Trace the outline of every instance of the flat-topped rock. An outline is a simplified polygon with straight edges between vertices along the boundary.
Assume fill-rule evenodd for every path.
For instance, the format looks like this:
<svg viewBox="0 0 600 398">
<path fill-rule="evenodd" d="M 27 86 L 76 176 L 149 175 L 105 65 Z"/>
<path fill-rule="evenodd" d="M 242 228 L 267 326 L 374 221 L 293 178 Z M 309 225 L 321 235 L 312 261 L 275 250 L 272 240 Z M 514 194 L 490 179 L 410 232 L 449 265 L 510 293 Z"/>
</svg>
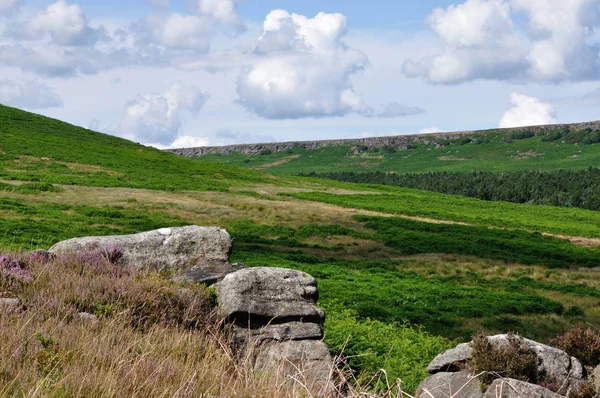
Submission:
<svg viewBox="0 0 600 398">
<path fill-rule="evenodd" d="M 439 372 L 457 372 L 464 368 L 468 361 L 472 360 L 472 349 L 470 343 L 462 343 L 451 349 L 445 351 L 435 357 L 428 366 L 427 370 L 431 375 Z"/>
<path fill-rule="evenodd" d="M 228 275 L 220 282 L 216 286 L 219 308 L 222 314 L 232 320 L 239 326 L 254 328 L 271 324 L 279 324 L 297 321 L 313 323 L 322 323 L 324 319 L 324 313 L 316 304 L 318 293 L 316 281 L 312 276 L 301 271 L 279 268 L 259 267 L 244 269 Z"/>
<path fill-rule="evenodd" d="M 75 238 L 57 243 L 49 249 L 49 254 L 58 254 L 76 252 L 85 252 L 113 250 L 117 248 L 123 252 L 118 264 L 137 269 L 153 271 L 177 271 L 177 279 L 186 279 L 200 282 L 213 283 L 221 279 L 227 274 L 236 271 L 244 266 L 237 264 L 230 264 L 229 260 L 232 247 L 232 239 L 226 230 L 216 227 L 187 226 L 187 227 L 166 228 L 129 235 L 101 236 Z"/>
</svg>

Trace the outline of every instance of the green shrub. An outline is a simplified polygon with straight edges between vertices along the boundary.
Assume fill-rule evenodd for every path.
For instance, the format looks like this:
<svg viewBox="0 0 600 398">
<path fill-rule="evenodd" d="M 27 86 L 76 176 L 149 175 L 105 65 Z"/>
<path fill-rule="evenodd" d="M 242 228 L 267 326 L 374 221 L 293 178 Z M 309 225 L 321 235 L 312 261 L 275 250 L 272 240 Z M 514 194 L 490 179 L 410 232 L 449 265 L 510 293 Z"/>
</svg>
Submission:
<svg viewBox="0 0 600 398">
<path fill-rule="evenodd" d="M 512 334 L 508 334 L 507 340 L 507 344 L 493 344 L 484 332 L 479 332 L 474 335 L 472 345 L 473 351 L 472 355 L 473 359 L 472 365 L 476 373 L 487 372 L 482 375 L 481 379 L 483 386 L 488 386 L 495 379 L 501 377 L 506 377 L 529 382 L 536 383 L 538 379 L 537 366 L 538 359 L 536 351 L 525 343 L 522 337 Z"/>
</svg>

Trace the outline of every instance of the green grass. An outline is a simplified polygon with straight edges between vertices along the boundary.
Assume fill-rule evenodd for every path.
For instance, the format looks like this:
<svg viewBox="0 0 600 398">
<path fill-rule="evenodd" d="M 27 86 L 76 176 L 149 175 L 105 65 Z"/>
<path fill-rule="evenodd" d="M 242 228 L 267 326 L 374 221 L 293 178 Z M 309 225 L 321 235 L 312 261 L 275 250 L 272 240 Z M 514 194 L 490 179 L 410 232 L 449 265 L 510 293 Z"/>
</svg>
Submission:
<svg viewBox="0 0 600 398">
<path fill-rule="evenodd" d="M 128 187 L 161 190 L 225 190 L 233 186 L 243 186 L 249 183 L 264 183 L 274 180 L 263 173 L 187 159 L 111 136 L 94 132 L 56 120 L 0 105 L 0 180 L 11 180 L 30 181 L 46 183 L 110 187 Z"/>
<path fill-rule="evenodd" d="M 381 194 L 358 194 L 348 195 L 319 192 L 289 193 L 285 195 L 299 199 L 326 203 L 351 208 L 412 216 L 427 217 L 433 219 L 467 223 L 479 226 L 505 228 L 523 229 L 531 231 L 587 237 L 600 237 L 600 212 L 582 209 L 518 204 L 503 202 L 488 202 L 476 199 L 396 187 L 378 186 L 369 185 L 363 187 L 381 191 Z"/>
<path fill-rule="evenodd" d="M 600 161 L 600 145 L 596 144 L 585 145 L 559 141 L 545 142 L 538 136 L 506 143 L 501 133 L 491 133 L 496 135 L 488 142 L 479 144 L 471 143 L 463 145 L 457 143 L 437 148 L 432 145 L 418 144 L 415 149 L 402 150 L 391 153 L 384 151 L 364 151 L 355 156 L 352 145 L 332 146 L 311 150 L 301 147 L 296 147 L 290 151 L 275 153 L 268 155 L 244 155 L 237 153 L 226 155 L 213 154 L 201 157 L 202 161 L 206 161 L 248 168 L 264 165 L 295 155 L 300 156 L 283 164 L 270 167 L 265 170 L 272 173 L 293 175 L 314 172 L 320 173 L 352 170 L 357 171 L 377 171 L 402 173 L 491 171 L 498 172 L 521 171 L 525 170 L 548 171 L 564 169 L 584 169 L 590 166 L 597 166 Z"/>
<path fill-rule="evenodd" d="M 171 226 L 180 226 L 189 224 L 181 218 L 142 209 L 133 209 L 115 206 L 101 208 L 90 206 L 73 206 L 61 204 L 27 204 L 15 199 L 0 198 L 0 247 L 4 249 L 23 250 L 46 248 L 59 241 L 79 236 L 112 235 L 132 233 L 156 229 Z"/>
</svg>

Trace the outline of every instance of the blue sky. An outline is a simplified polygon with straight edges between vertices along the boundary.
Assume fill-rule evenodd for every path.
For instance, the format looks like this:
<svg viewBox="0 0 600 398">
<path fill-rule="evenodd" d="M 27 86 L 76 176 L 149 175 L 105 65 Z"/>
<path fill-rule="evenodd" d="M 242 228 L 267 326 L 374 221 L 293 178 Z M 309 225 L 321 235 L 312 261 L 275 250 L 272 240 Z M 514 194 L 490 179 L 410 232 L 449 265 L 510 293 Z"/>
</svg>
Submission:
<svg viewBox="0 0 600 398">
<path fill-rule="evenodd" d="M 600 103 L 600 0 L 461 0 L 388 1 L 242 0 L 0 0 L 0 102 L 57 118 L 92 129 L 160 147 L 212 145 L 265 141 L 342 138 L 597 120 Z"/>
</svg>

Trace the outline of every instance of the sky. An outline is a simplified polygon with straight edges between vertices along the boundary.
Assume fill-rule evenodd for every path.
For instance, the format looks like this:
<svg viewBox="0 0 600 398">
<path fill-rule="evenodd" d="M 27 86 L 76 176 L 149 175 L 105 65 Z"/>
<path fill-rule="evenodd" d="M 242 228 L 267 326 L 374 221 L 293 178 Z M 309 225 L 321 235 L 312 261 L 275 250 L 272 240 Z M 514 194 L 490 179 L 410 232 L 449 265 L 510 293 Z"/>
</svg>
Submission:
<svg viewBox="0 0 600 398">
<path fill-rule="evenodd" d="M 53 117 L 93 130 L 161 148 L 283 141 L 349 138 L 591 121 L 599 119 L 600 97 L 600 0 L 423 0 L 417 1 L 353 0 L 0 0 L 0 103 Z"/>
</svg>

